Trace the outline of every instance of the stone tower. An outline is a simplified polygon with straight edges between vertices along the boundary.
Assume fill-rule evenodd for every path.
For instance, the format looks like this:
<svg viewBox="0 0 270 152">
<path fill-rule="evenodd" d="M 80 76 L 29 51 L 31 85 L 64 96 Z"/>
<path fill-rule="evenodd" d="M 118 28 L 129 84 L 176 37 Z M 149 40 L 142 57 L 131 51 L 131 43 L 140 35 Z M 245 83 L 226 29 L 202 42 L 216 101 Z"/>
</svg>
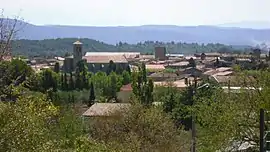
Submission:
<svg viewBox="0 0 270 152">
<path fill-rule="evenodd" d="M 73 43 L 73 66 L 75 70 L 76 68 L 76 66 L 78 62 L 82 60 L 82 43 L 79 41 L 77 41 Z"/>
</svg>

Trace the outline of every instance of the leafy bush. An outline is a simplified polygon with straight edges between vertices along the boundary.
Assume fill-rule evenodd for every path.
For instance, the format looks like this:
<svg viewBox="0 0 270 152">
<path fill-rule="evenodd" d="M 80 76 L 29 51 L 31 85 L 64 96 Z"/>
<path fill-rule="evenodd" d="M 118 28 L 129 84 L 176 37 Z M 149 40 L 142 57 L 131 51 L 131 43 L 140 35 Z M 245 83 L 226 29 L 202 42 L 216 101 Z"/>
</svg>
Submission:
<svg viewBox="0 0 270 152">
<path fill-rule="evenodd" d="M 147 108 L 141 105 L 135 104 L 127 114 L 122 115 L 122 117 L 104 119 L 100 118 L 95 119 L 91 121 L 90 132 L 91 137 L 96 140 L 105 142 L 109 145 L 114 149 L 118 151 L 177 151 L 187 151 L 189 146 L 189 135 L 185 131 L 175 128 L 174 124 L 171 120 L 167 115 L 163 113 L 161 109 L 153 107 Z"/>
</svg>

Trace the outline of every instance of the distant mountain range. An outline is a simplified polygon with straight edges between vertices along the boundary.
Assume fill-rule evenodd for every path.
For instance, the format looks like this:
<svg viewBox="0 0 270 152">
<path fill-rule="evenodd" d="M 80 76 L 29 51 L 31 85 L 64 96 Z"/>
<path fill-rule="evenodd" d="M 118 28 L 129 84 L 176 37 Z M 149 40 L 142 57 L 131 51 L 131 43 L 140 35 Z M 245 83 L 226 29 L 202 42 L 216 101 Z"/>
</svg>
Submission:
<svg viewBox="0 0 270 152">
<path fill-rule="evenodd" d="M 262 21 L 258 21 L 254 22 L 250 21 L 243 21 L 241 22 L 229 23 L 217 25 L 217 26 L 222 27 L 228 27 L 243 28 L 259 29 L 270 29 L 270 22 Z"/>
<path fill-rule="evenodd" d="M 184 26 L 162 25 L 129 26 L 105 27 L 83 26 L 75 26 L 53 25 L 47 25 L 41 26 L 25 23 L 23 30 L 21 30 L 18 36 L 22 39 L 39 40 L 45 39 L 64 38 L 88 38 L 93 39 L 104 42 L 110 44 L 115 44 L 121 41 L 122 42 L 132 43 L 133 44 L 144 41 L 156 41 L 169 42 L 173 41 L 177 42 L 196 43 L 219 43 L 233 45 L 252 45 L 252 46 L 263 43 L 269 44 L 270 40 L 270 29 L 262 29 L 240 28 L 236 28 L 232 25 L 206 26 Z"/>
</svg>

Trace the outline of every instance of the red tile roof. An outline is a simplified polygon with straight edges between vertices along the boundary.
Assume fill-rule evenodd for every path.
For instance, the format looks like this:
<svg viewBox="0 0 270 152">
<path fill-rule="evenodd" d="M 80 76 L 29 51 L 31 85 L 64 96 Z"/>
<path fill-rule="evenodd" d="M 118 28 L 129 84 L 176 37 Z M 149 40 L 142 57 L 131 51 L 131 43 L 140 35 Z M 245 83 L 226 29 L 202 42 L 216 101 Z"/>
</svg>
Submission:
<svg viewBox="0 0 270 152">
<path fill-rule="evenodd" d="M 151 70 L 164 70 L 165 69 L 164 65 L 158 64 L 146 64 L 145 67 L 146 65 L 146 69 Z"/>
<path fill-rule="evenodd" d="M 110 55 L 106 56 L 102 55 L 101 56 L 97 55 L 93 56 L 84 56 L 83 59 L 86 59 L 87 63 L 108 63 L 112 60 L 115 63 L 128 63 L 128 62 L 125 57 L 124 55 Z"/>
<path fill-rule="evenodd" d="M 4 57 L 3 55 L 2 60 L 7 61 L 11 61 L 12 60 L 12 56 L 8 55 L 5 56 Z"/>
<path fill-rule="evenodd" d="M 121 91 L 132 91 L 133 90 L 131 84 L 127 84 L 127 85 L 122 86 L 120 90 Z"/>
</svg>

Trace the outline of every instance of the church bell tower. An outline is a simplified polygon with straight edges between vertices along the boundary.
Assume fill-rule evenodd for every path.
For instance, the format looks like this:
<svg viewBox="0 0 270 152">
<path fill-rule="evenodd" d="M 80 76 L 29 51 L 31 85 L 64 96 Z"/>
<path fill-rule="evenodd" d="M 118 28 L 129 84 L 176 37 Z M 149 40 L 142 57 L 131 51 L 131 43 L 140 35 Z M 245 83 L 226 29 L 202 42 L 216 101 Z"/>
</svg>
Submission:
<svg viewBox="0 0 270 152">
<path fill-rule="evenodd" d="M 77 41 L 73 43 L 73 66 L 75 70 L 76 68 L 76 66 L 78 62 L 82 60 L 82 43 L 79 41 Z"/>
</svg>

